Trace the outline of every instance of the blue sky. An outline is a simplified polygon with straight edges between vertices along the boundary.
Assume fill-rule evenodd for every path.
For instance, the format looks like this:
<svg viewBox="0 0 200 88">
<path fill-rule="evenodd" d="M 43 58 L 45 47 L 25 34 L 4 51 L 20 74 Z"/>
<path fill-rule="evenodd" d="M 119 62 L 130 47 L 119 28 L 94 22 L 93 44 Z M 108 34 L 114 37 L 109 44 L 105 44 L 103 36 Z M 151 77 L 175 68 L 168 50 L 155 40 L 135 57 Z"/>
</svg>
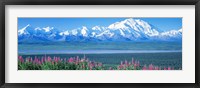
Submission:
<svg viewBox="0 0 200 88">
<path fill-rule="evenodd" d="M 70 29 L 81 28 L 83 26 L 87 26 L 85 27 L 91 28 L 97 25 L 98 26 L 108 26 L 113 23 L 125 20 L 129 18 L 18 18 L 18 29 L 20 29 L 24 27 L 29 24 L 33 27 L 48 27 L 46 26 L 54 27 L 62 31 Z M 177 30 L 181 28 L 182 28 L 182 18 L 137 18 L 135 19 L 140 19 L 145 21 L 153 25 L 158 28 L 158 29 L 162 31 L 166 31 L 174 29 Z"/>
</svg>

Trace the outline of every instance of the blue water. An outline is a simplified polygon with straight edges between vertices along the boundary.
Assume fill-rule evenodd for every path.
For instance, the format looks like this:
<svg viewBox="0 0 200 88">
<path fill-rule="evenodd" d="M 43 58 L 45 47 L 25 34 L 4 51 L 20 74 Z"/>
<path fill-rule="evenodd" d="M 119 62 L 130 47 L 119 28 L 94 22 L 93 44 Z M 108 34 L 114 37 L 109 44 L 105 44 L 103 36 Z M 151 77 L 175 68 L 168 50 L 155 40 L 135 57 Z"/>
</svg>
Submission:
<svg viewBox="0 0 200 88">
<path fill-rule="evenodd" d="M 18 53 L 21 54 L 110 54 L 114 53 L 112 54 L 119 53 L 160 53 L 175 52 L 182 52 L 182 50 L 19 50 Z"/>
</svg>

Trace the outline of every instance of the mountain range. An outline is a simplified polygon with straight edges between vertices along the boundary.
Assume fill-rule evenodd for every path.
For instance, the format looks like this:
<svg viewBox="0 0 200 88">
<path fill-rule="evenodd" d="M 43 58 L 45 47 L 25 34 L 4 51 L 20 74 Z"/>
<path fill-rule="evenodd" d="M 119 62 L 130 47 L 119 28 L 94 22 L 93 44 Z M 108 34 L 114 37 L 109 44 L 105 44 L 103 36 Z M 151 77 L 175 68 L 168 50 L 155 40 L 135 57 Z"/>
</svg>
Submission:
<svg viewBox="0 0 200 88">
<path fill-rule="evenodd" d="M 29 24 L 27 25 L 23 28 L 18 30 L 18 42 L 33 41 L 65 41 L 69 42 L 84 41 L 156 41 L 181 41 L 182 39 L 182 29 L 165 31 L 162 31 L 157 28 L 153 25 L 140 19 L 136 19 L 130 18 L 122 21 L 113 23 L 106 27 L 102 26 L 95 26 L 91 28 L 85 27 L 87 26 L 83 26 L 80 28 L 74 29 L 70 29 L 66 31 L 60 31 L 54 27 L 46 27 L 42 28 L 38 27 L 33 27 Z"/>
</svg>

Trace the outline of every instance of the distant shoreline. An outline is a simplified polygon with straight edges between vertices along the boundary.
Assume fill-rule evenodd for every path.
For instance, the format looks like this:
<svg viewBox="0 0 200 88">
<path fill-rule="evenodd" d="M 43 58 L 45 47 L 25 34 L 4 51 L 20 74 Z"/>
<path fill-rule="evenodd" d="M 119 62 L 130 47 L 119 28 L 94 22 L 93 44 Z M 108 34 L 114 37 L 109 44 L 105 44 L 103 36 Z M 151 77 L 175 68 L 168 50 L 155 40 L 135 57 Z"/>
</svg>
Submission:
<svg viewBox="0 0 200 88">
<path fill-rule="evenodd" d="M 20 50 L 19 49 L 18 54 L 23 54 L 21 55 L 28 54 L 110 54 L 125 53 L 165 53 L 178 52 L 182 52 L 182 50 Z"/>
</svg>

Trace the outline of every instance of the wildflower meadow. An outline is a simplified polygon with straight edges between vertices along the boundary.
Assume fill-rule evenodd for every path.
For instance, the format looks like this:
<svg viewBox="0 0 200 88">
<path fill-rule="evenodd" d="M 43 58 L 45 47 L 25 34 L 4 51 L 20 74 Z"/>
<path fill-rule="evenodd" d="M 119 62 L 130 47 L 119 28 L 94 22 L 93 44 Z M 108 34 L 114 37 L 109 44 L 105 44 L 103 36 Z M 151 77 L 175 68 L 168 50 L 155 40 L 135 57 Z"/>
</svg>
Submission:
<svg viewBox="0 0 200 88">
<path fill-rule="evenodd" d="M 35 56 L 35 58 L 29 57 L 23 58 L 22 56 L 18 56 L 18 70 L 174 70 L 174 68 L 172 67 L 164 67 L 154 66 L 153 64 L 145 65 L 142 66 L 138 60 L 134 60 L 134 58 L 131 59 L 133 60 L 128 62 L 127 60 L 123 61 L 120 61 L 122 62 L 118 64 L 120 65 L 109 66 L 109 67 L 100 62 L 91 61 L 87 58 L 85 56 L 82 58 L 81 59 L 78 55 L 77 57 L 65 58 L 55 57 L 57 56 L 52 57 L 44 55 L 45 56 L 39 57 Z"/>
</svg>

